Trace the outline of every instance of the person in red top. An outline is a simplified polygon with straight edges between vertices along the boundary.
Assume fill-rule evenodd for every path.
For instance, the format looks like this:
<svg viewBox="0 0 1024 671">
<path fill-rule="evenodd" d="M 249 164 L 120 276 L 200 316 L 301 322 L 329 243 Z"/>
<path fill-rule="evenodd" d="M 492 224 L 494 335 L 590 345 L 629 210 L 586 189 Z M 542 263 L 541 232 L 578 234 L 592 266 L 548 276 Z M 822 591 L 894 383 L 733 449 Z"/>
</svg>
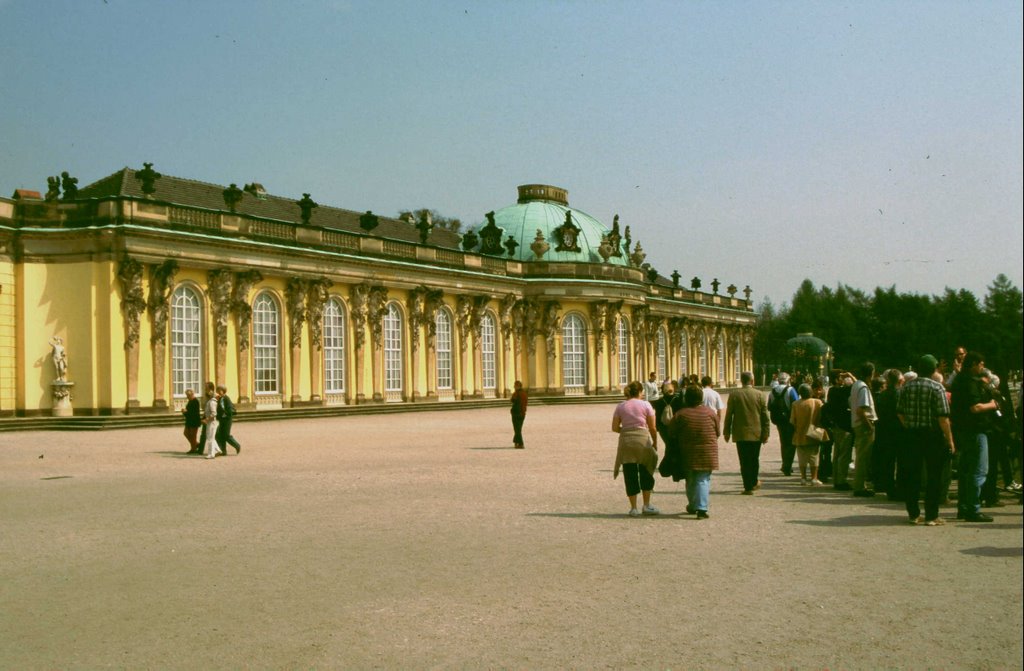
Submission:
<svg viewBox="0 0 1024 671">
<path fill-rule="evenodd" d="M 514 384 L 514 391 L 511 397 L 511 415 L 514 432 L 514 445 L 515 449 L 524 449 L 524 443 L 522 435 L 522 428 L 527 410 L 528 400 L 527 394 L 523 387 L 522 382 L 517 380 Z"/>
</svg>

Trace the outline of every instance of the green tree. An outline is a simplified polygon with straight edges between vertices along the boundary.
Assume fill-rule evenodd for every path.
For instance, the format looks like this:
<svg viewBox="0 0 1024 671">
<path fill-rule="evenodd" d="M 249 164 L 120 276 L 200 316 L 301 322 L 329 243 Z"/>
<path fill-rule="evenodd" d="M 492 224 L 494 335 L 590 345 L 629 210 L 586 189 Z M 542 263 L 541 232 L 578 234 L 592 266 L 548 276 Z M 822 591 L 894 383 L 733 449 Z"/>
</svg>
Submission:
<svg viewBox="0 0 1024 671">
<path fill-rule="evenodd" d="M 999 274 L 989 287 L 983 302 L 983 312 L 985 319 L 985 328 L 981 342 L 982 351 L 985 355 L 988 367 L 996 371 L 999 375 L 1004 376 L 1010 371 L 1021 370 L 1024 345 L 1024 298 L 1020 289 L 1014 286 L 1004 274 Z"/>
</svg>

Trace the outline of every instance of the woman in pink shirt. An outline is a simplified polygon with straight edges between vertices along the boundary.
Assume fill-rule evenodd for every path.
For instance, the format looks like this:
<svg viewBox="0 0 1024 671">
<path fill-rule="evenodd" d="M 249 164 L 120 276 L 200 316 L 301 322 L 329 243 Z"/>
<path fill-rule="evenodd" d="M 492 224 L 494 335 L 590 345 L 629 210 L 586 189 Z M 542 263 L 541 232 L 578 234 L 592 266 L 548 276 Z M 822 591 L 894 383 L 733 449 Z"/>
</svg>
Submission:
<svg viewBox="0 0 1024 671">
<path fill-rule="evenodd" d="M 643 397 L 643 386 L 639 381 L 632 381 L 625 387 L 626 400 L 617 405 L 613 415 L 612 430 L 619 434 L 618 447 L 613 478 L 618 476 L 620 467 L 624 475 L 626 492 L 631 507 L 628 515 L 636 517 L 641 514 L 637 507 L 637 494 L 642 493 L 643 502 L 642 515 L 657 515 L 660 511 L 649 503 L 654 484 L 653 474 L 657 464 L 657 434 L 654 409 Z"/>
</svg>

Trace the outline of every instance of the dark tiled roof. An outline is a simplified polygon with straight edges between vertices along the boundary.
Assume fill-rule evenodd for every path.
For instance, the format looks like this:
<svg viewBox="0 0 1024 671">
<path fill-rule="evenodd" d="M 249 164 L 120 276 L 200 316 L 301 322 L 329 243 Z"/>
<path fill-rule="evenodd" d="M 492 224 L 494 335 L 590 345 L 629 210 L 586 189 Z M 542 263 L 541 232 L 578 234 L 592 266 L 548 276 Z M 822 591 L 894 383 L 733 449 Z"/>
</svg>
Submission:
<svg viewBox="0 0 1024 671">
<path fill-rule="evenodd" d="M 214 210 L 228 211 L 223 195 L 226 186 L 164 175 L 155 181 L 154 200 Z M 300 211 L 296 200 L 270 195 L 260 198 L 248 192 L 243 192 L 241 201 L 235 206 L 237 214 L 294 222 L 300 222 Z M 144 198 L 141 181 L 135 177 L 136 170 L 127 167 L 78 190 L 77 199 L 116 197 Z M 361 234 L 366 234 L 359 225 L 360 212 L 322 205 L 312 211 L 311 225 Z M 419 243 L 419 231 L 405 221 L 378 215 L 380 224 L 371 232 L 372 236 Z M 435 228 L 428 239 L 428 245 L 458 249 L 460 236 L 445 229 Z"/>
</svg>

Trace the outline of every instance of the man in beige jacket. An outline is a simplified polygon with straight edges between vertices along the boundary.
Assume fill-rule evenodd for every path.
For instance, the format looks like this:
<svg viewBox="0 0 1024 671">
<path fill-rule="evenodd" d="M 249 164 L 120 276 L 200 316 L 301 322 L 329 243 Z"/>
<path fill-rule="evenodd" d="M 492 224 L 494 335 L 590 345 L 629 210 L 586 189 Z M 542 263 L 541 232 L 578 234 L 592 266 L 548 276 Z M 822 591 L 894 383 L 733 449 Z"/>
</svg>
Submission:
<svg viewBox="0 0 1024 671">
<path fill-rule="evenodd" d="M 726 411 L 723 434 L 726 441 L 734 439 L 736 443 L 744 489 L 742 494 L 751 496 L 760 486 L 759 475 L 759 458 L 761 446 L 769 439 L 770 422 L 764 395 L 753 387 L 753 374 L 749 372 L 741 372 L 742 388 L 729 394 Z"/>
</svg>

